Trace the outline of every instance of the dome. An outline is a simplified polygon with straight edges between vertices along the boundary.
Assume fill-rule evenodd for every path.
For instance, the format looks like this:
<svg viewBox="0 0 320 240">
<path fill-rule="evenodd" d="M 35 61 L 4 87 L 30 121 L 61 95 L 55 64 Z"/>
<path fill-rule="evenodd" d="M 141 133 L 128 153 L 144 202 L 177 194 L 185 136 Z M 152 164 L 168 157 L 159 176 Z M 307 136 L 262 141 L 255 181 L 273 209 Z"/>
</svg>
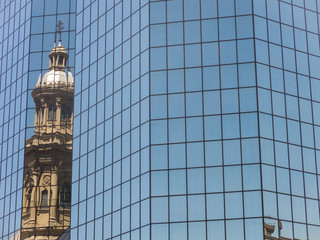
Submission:
<svg viewBox="0 0 320 240">
<path fill-rule="evenodd" d="M 41 85 L 56 85 L 60 84 L 69 85 L 74 83 L 74 80 L 72 74 L 70 70 L 68 70 L 68 79 L 65 72 L 65 71 L 52 69 L 44 75 L 43 79 L 41 79 L 41 73 L 39 76 L 38 81 L 36 86 L 38 87 Z"/>
<path fill-rule="evenodd" d="M 45 85 L 69 85 L 74 83 L 74 80 L 71 72 L 69 68 L 67 72 L 67 77 L 65 72 L 68 56 L 68 55 L 65 49 L 62 45 L 60 39 L 58 46 L 54 43 L 54 47 L 52 48 L 50 53 L 48 57 L 49 57 L 49 64 L 50 62 L 49 71 L 43 76 L 43 80 L 41 77 L 41 73 L 40 75 L 37 82 L 36 87 L 39 87 Z"/>
</svg>

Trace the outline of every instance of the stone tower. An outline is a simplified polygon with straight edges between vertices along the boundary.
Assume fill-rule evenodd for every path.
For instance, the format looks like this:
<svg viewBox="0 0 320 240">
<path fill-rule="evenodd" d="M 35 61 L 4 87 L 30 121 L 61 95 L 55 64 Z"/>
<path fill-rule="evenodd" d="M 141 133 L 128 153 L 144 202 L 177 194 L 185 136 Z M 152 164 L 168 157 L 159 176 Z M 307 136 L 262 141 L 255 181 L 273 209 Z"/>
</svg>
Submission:
<svg viewBox="0 0 320 240">
<path fill-rule="evenodd" d="M 72 154 L 73 107 L 74 81 L 70 70 L 66 70 L 66 66 L 68 55 L 60 40 L 58 46 L 55 44 L 49 55 L 50 62 L 49 71 L 42 77 L 40 75 L 35 88 L 32 92 L 32 96 L 36 105 L 34 126 L 35 128 L 34 135 L 26 141 L 23 192 L 23 202 L 21 236 L 21 240 L 50 240 L 57 239 L 70 225 L 71 176 Z"/>
</svg>

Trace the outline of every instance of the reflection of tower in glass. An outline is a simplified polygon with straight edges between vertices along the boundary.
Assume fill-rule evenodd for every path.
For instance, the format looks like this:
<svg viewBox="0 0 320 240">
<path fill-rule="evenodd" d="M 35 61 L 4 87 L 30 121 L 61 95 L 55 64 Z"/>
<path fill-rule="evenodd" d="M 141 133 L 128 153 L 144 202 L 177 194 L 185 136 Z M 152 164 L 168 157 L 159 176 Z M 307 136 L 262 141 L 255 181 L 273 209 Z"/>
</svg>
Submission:
<svg viewBox="0 0 320 240">
<path fill-rule="evenodd" d="M 57 239 L 70 225 L 70 199 L 72 148 L 73 106 L 73 100 L 74 82 L 71 72 L 68 70 L 66 75 L 66 64 L 68 57 L 66 50 L 59 41 L 59 45 L 54 47 L 49 55 L 50 61 L 49 71 L 41 79 L 41 74 L 32 95 L 36 106 L 35 123 L 35 133 L 31 138 L 26 141 L 23 192 L 23 205 L 21 239 Z"/>
<path fill-rule="evenodd" d="M 283 223 L 279 220 L 275 221 L 275 219 L 269 218 L 268 220 L 272 220 L 270 221 L 274 223 L 271 223 L 264 222 L 264 240 L 300 240 L 297 238 L 288 238 L 281 235 L 281 231 L 283 227 L 282 224 Z M 278 229 L 279 234 L 279 238 L 276 236 L 274 236 L 275 232 L 276 234 Z M 276 221 L 277 223 L 276 225 L 275 223 Z"/>
</svg>

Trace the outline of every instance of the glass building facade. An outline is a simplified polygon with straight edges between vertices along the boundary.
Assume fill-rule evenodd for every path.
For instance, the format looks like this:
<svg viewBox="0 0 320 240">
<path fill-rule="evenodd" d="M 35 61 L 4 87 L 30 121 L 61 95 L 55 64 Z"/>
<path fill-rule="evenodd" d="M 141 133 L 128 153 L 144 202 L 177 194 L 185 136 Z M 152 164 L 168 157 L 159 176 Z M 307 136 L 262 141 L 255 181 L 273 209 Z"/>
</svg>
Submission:
<svg viewBox="0 0 320 240">
<path fill-rule="evenodd" d="M 24 179 L 25 143 L 34 133 L 36 106 L 31 94 L 35 88 L 40 74 L 44 75 L 48 72 L 49 60 L 48 56 L 54 44 L 56 32 L 56 26 L 59 21 L 63 21 L 62 42 L 70 57 L 66 64 L 72 73 L 74 72 L 75 16 L 75 0 L 57 0 L 53 1 L 45 0 L 6 0 L 0 2 L 0 97 L 0 221 L 0 239 L 20 239 L 22 215 L 22 200 L 26 195 L 23 189 Z"/>
<path fill-rule="evenodd" d="M 68 15 L 70 26 L 66 31 L 70 64 L 75 79 L 71 219 L 71 239 L 142 240 L 210 240 L 214 239 L 241 240 L 285 239 L 316 240 L 320 235 L 319 198 L 320 190 L 320 49 L 319 45 L 320 17 L 320 1 L 316 0 L 109 0 L 85 0 L 71 1 L 68 10 L 58 7 L 68 1 L 7 1 L 0 2 L 0 57 L 1 61 L 0 110 L 1 181 L 0 190 L 0 236 L 6 239 L 20 228 L 24 148 L 27 127 L 33 127 L 34 112 L 27 117 L 26 107 L 33 108 L 27 100 L 28 90 L 34 88 L 39 73 L 45 68 L 55 29 L 44 30 L 49 16 Z M 57 2 L 57 8 L 45 7 L 52 2 Z M 40 42 L 33 46 L 30 37 Z M 37 76 L 30 77 L 34 70 Z M 44 40 L 47 35 L 51 41 Z"/>
<path fill-rule="evenodd" d="M 318 1 L 238 0 L 222 0 L 125 1 L 77 1 L 75 119 L 72 198 L 71 239 L 189 239 L 264 239 L 264 233 L 272 239 L 316 239 L 320 236 L 318 183 L 319 135 L 319 36 Z"/>
</svg>

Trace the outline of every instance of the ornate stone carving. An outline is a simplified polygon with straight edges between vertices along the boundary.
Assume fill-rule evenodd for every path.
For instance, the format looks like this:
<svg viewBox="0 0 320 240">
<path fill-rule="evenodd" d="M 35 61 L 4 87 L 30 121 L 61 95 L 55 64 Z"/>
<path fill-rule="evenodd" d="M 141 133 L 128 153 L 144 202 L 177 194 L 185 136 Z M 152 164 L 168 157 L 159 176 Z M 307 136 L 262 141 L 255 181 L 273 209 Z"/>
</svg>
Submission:
<svg viewBox="0 0 320 240">
<path fill-rule="evenodd" d="M 25 182 L 25 191 L 24 195 L 25 199 L 25 206 L 27 209 L 30 205 L 30 201 L 32 193 L 32 191 L 34 187 L 34 180 L 29 176 L 28 176 Z"/>
<path fill-rule="evenodd" d="M 42 182 L 44 186 L 45 184 L 45 186 L 49 185 L 51 180 L 50 175 L 44 175 L 43 178 Z"/>
</svg>

